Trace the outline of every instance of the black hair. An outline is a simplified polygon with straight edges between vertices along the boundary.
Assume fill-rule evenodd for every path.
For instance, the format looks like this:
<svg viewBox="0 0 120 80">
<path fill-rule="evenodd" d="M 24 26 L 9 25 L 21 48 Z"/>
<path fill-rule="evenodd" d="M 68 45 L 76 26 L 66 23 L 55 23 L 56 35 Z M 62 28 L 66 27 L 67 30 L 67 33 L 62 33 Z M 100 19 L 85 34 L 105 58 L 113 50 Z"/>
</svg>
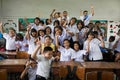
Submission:
<svg viewBox="0 0 120 80">
<path fill-rule="evenodd" d="M 46 31 L 49 27 L 50 31 L 50 35 L 52 32 L 52 30 L 49 26 L 45 28 L 45 33 L 46 35 Z"/>
<path fill-rule="evenodd" d="M 81 29 L 84 28 L 84 22 L 82 20 L 78 20 L 77 22 L 77 26 L 78 28 L 78 24 L 81 23 L 82 27 Z"/>
<path fill-rule="evenodd" d="M 34 24 L 36 19 L 40 21 L 39 22 L 41 21 L 39 17 L 36 17 L 34 20 Z"/>
<path fill-rule="evenodd" d="M 44 48 L 43 53 L 45 53 L 49 51 L 53 51 L 54 50 L 50 47 L 48 46 Z"/>
<path fill-rule="evenodd" d="M 93 31 L 92 31 L 87 35 L 92 35 L 94 38 L 95 36 Z M 88 37 L 89 36 L 87 36 L 87 37 Z"/>
<path fill-rule="evenodd" d="M 13 30 L 15 32 L 17 31 L 12 27 L 10 27 L 9 30 Z"/>
<path fill-rule="evenodd" d="M 24 38 L 22 34 L 21 33 L 17 33 L 16 36 L 15 41 L 21 41 L 22 39 L 22 42 Z"/>
<path fill-rule="evenodd" d="M 49 20 L 51 19 L 46 19 L 45 22 L 46 25 L 49 25 L 48 20 Z"/>
<path fill-rule="evenodd" d="M 70 44 L 70 40 L 66 39 L 65 38 L 63 42 L 68 41 Z"/>
<path fill-rule="evenodd" d="M 44 29 L 40 29 L 39 31 L 38 29 L 38 36 L 40 36 L 40 34 L 39 34 L 41 31 L 44 32 L 45 35 L 45 30 Z"/>
<path fill-rule="evenodd" d="M 54 26 L 56 22 L 59 26 L 60 24 L 59 20 L 55 20 L 53 23 Z"/>
<path fill-rule="evenodd" d="M 63 11 L 63 13 L 67 13 L 67 11 Z"/>
<path fill-rule="evenodd" d="M 93 31 L 94 35 L 98 35 L 98 32 L 97 31 Z"/>
<path fill-rule="evenodd" d="M 83 13 L 88 12 L 87 10 L 84 10 Z"/>
<path fill-rule="evenodd" d="M 37 30 L 33 28 L 31 30 L 31 36 L 33 32 L 36 32 L 37 34 Z"/>
<path fill-rule="evenodd" d="M 48 38 L 52 40 L 52 38 L 48 35 L 44 37 L 47 38 Z"/>
<path fill-rule="evenodd" d="M 109 42 L 113 42 L 115 40 L 115 36 L 110 36 L 109 38 Z"/>
<path fill-rule="evenodd" d="M 77 21 L 77 18 L 75 17 L 73 17 L 70 19 L 69 26 L 72 19 L 76 20 L 75 21 L 74 25 Z"/>
<path fill-rule="evenodd" d="M 56 26 L 55 28 L 54 26 L 54 33 L 53 31 L 54 37 L 56 32 L 55 31 L 56 27 L 57 28 L 61 30 L 62 32 L 63 30 L 64 29 L 60 26 Z"/>
<path fill-rule="evenodd" d="M 40 22 L 43 26 L 44 25 L 44 21 L 42 20 L 40 20 Z"/>
<path fill-rule="evenodd" d="M 73 44 L 73 48 L 74 50 L 74 46 L 76 43 L 79 47 L 80 50 L 80 45 L 78 41 L 74 41 Z"/>
</svg>

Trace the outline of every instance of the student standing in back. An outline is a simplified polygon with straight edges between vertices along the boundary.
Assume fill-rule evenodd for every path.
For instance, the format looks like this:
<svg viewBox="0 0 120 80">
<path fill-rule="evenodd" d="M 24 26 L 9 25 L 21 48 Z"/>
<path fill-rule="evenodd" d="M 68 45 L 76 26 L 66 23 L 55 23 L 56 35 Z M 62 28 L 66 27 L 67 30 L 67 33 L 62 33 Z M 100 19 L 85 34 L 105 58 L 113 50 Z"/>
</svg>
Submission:
<svg viewBox="0 0 120 80">
<path fill-rule="evenodd" d="M 15 37 L 16 33 L 15 29 L 11 27 L 9 29 L 9 33 L 7 34 L 8 33 L 4 33 L 3 26 L 2 27 L 2 22 L 0 22 L 0 31 L 3 35 L 3 36 L 6 40 L 6 50 L 9 51 L 16 51 L 15 41 Z"/>
<path fill-rule="evenodd" d="M 83 11 L 83 16 L 82 14 L 82 10 L 80 13 L 80 20 L 82 20 L 84 22 L 85 26 L 89 26 L 88 25 L 92 16 L 94 16 L 94 9 L 92 5 L 91 7 L 91 15 L 90 13 L 89 15 L 87 10 Z"/>
</svg>

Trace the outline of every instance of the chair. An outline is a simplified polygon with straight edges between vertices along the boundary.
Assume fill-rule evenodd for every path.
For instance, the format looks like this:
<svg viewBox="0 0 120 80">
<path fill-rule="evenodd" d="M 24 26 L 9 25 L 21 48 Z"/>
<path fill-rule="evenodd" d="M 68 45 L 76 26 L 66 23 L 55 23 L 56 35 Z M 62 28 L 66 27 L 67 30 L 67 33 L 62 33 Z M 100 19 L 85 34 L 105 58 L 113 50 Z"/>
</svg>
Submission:
<svg viewBox="0 0 120 80">
<path fill-rule="evenodd" d="M 91 72 L 87 72 L 86 75 L 86 80 L 114 80 L 114 73 L 109 71 L 93 71 Z"/>
<path fill-rule="evenodd" d="M 29 58 L 29 54 L 25 51 L 18 51 L 16 57 L 16 59 L 28 59 Z"/>
<path fill-rule="evenodd" d="M 0 80 L 7 80 L 7 70 L 5 69 L 0 69 Z"/>
<path fill-rule="evenodd" d="M 82 67 L 77 66 L 76 75 L 77 76 L 79 80 L 84 80 L 85 69 Z M 61 66 L 59 71 L 59 75 L 60 79 L 62 79 L 66 77 L 68 73 L 67 66 Z M 71 68 L 72 70 L 74 66 L 71 66 Z"/>
</svg>

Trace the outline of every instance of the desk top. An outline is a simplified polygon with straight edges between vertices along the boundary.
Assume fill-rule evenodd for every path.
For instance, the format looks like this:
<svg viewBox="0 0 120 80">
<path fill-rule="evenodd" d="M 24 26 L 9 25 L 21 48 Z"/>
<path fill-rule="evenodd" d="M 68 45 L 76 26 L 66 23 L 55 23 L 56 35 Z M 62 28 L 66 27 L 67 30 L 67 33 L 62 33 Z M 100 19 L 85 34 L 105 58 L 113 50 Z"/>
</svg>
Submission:
<svg viewBox="0 0 120 80">
<path fill-rule="evenodd" d="M 120 69 L 120 63 L 118 62 L 84 62 L 80 64 L 87 69 Z"/>
<path fill-rule="evenodd" d="M 71 66 L 78 66 L 82 67 L 82 64 L 81 66 L 80 62 L 68 61 L 61 61 L 59 62 L 54 62 L 52 63 L 52 67 L 57 67 L 70 65 Z"/>
<path fill-rule="evenodd" d="M 5 55 L 10 55 L 13 56 L 11 55 L 15 56 L 17 54 L 16 51 L 12 52 L 6 51 L 4 52 L 0 52 L 0 54 Z"/>
<path fill-rule="evenodd" d="M 18 65 L 24 66 L 25 65 L 27 60 L 25 59 L 5 59 L 0 61 L 0 66 L 20 66 Z"/>
</svg>

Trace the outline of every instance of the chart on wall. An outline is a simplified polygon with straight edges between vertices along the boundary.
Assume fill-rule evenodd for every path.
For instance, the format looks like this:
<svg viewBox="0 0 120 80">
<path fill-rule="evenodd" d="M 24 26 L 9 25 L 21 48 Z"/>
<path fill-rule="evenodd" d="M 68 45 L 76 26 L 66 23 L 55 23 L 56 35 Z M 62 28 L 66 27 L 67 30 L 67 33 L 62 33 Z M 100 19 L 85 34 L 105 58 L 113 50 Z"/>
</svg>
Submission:
<svg viewBox="0 0 120 80">
<path fill-rule="evenodd" d="M 108 31 L 108 36 L 107 40 L 108 40 L 110 36 L 116 36 L 118 31 L 120 28 L 120 21 L 108 21 L 108 29 L 107 33 Z"/>
<path fill-rule="evenodd" d="M 6 33 L 7 31 L 7 34 L 10 27 L 14 28 L 18 33 L 18 20 L 17 19 L 7 18 L 6 19 L 2 19 L 3 25 L 3 27 Z"/>
</svg>

